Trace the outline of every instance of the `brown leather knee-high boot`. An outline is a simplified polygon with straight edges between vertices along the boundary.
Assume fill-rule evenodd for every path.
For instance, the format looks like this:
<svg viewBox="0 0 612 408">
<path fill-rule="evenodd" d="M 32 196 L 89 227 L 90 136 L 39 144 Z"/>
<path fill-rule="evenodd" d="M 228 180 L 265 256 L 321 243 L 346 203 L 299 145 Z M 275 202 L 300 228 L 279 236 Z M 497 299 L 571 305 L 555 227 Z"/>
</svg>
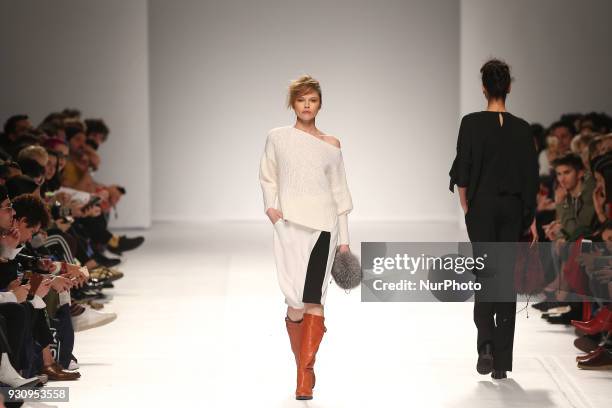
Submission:
<svg viewBox="0 0 612 408">
<path fill-rule="evenodd" d="M 298 362 L 299 358 L 300 349 L 302 338 L 302 327 L 303 319 L 298 322 L 293 321 L 286 317 L 285 319 L 287 330 L 289 337 L 292 351 L 293 351 L 296 363 L 296 366 L 300 366 Z M 314 389 L 316 380 L 314 371 L 311 367 L 308 371 L 312 377 L 312 386 Z M 312 364 L 314 366 L 314 358 Z"/>
<path fill-rule="evenodd" d="M 297 378 L 296 399 L 301 400 L 307 400 L 312 399 L 312 390 L 314 386 L 314 368 L 315 358 L 324 333 L 326 329 L 324 325 L 324 317 L 305 313 L 302 324 L 302 339 L 298 362 Z"/>
<path fill-rule="evenodd" d="M 287 317 L 285 317 L 286 326 L 288 334 L 290 341 L 292 351 L 295 357 L 296 365 L 298 365 L 298 362 L 301 344 L 302 336 L 302 326 L 303 320 L 296 322 L 291 320 Z"/>
</svg>

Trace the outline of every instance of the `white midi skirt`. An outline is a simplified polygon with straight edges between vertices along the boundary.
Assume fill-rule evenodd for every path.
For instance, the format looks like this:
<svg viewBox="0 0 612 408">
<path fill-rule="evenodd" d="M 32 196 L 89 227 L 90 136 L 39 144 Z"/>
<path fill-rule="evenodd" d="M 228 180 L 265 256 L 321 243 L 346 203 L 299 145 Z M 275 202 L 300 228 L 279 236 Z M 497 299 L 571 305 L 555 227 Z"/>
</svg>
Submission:
<svg viewBox="0 0 612 408">
<path fill-rule="evenodd" d="M 328 287 L 331 281 L 331 271 L 335 255 L 338 238 L 338 224 L 337 219 L 331 231 L 321 231 L 286 220 L 280 219 L 273 224 L 274 232 L 274 252 L 279 284 L 287 305 L 291 307 L 300 309 L 304 308 L 304 303 L 324 304 Z"/>
</svg>

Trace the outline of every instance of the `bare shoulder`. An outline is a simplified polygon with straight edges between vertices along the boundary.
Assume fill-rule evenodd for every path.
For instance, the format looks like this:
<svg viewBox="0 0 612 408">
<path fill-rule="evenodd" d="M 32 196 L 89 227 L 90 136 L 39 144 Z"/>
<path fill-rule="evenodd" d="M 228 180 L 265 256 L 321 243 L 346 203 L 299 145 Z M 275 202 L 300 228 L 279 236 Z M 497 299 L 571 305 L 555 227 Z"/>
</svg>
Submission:
<svg viewBox="0 0 612 408">
<path fill-rule="evenodd" d="M 329 135 L 324 135 L 322 136 L 325 141 L 338 148 L 340 148 L 341 147 L 339 139 L 333 136 Z"/>
</svg>

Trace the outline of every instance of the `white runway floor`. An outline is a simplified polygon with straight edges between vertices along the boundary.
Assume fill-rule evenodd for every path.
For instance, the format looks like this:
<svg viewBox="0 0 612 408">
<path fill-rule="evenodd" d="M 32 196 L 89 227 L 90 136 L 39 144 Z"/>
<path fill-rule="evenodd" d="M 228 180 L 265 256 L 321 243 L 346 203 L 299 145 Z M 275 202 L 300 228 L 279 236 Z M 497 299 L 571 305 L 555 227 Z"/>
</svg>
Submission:
<svg viewBox="0 0 612 408">
<path fill-rule="evenodd" d="M 109 293 L 114 298 L 104 309 L 118 313 L 118 320 L 104 327 L 77 333 L 75 351 L 81 366 L 82 377 L 78 382 L 52 384 L 70 386 L 70 403 L 57 406 L 86 407 L 309 407 L 316 408 L 391 407 L 610 407 L 612 400 L 612 371 L 579 371 L 575 365 L 574 334 L 570 328 L 546 324 L 531 306 L 528 320 L 524 311 L 517 318 L 514 369 L 505 382 L 476 374 L 475 329 L 472 320 L 472 304 L 416 303 L 361 303 L 358 289 L 347 295 L 333 284 L 326 303 L 326 333 L 317 357 L 315 399 L 308 402 L 294 401 L 295 368 L 284 325 L 285 307 L 277 285 L 272 252 L 272 226 L 262 223 L 223 222 L 199 225 L 159 224 L 145 234 L 148 240 L 141 249 L 129 254 L 122 268 L 126 275 Z M 465 239 L 461 231 L 449 224 L 352 223 L 351 228 L 353 250 L 358 252 L 360 241 L 432 241 Z"/>
</svg>

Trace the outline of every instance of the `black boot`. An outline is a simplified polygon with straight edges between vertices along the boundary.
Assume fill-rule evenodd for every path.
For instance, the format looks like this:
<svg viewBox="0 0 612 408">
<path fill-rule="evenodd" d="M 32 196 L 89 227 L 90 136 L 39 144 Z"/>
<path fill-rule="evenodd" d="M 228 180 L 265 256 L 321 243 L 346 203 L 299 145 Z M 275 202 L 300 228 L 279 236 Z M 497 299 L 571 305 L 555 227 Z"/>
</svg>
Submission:
<svg viewBox="0 0 612 408">
<path fill-rule="evenodd" d="M 490 343 L 485 343 L 480 350 L 477 364 L 476 368 L 478 373 L 484 375 L 491 373 L 493 366 L 493 360 L 492 347 Z"/>
<path fill-rule="evenodd" d="M 491 377 L 494 379 L 503 379 L 507 378 L 507 376 L 506 371 L 502 370 L 493 370 L 491 374 Z"/>
</svg>

